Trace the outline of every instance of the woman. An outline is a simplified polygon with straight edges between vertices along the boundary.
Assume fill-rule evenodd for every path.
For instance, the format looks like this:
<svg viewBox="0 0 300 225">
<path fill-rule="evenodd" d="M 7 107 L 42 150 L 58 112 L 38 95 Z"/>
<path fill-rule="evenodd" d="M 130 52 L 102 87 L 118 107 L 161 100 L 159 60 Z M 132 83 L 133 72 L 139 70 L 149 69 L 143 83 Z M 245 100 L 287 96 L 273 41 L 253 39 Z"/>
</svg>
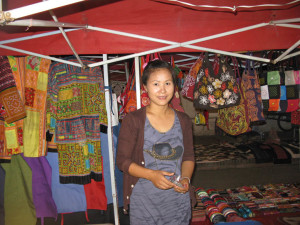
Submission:
<svg viewBox="0 0 300 225">
<path fill-rule="evenodd" d="M 169 104 L 174 94 L 175 80 L 175 75 L 171 66 L 165 62 L 160 60 L 156 60 L 148 63 L 144 70 L 142 80 L 144 87 L 148 94 L 150 101 L 149 105 L 138 110 L 130 113 L 124 118 L 121 126 L 118 143 L 117 165 L 124 173 L 124 211 L 128 210 L 128 205 L 130 202 L 130 225 L 136 225 L 150 224 L 157 225 L 176 224 L 181 225 L 188 224 L 191 217 L 191 207 L 189 193 L 188 193 L 190 182 L 194 167 L 194 157 L 192 135 L 192 124 L 190 118 L 184 113 L 176 111 L 169 106 Z M 171 182 L 173 177 L 177 178 L 178 183 Z"/>
</svg>

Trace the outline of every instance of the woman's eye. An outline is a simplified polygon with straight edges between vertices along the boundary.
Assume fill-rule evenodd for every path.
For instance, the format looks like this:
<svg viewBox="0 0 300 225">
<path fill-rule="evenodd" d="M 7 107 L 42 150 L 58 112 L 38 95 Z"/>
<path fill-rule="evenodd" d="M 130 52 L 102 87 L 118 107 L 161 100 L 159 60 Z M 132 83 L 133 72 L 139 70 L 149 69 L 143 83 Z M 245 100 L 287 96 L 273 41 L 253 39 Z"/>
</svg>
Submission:
<svg viewBox="0 0 300 225">
<path fill-rule="evenodd" d="M 154 86 L 158 86 L 158 83 L 154 83 L 153 82 Z"/>
<path fill-rule="evenodd" d="M 166 85 L 171 85 L 171 82 L 167 82 Z"/>
</svg>

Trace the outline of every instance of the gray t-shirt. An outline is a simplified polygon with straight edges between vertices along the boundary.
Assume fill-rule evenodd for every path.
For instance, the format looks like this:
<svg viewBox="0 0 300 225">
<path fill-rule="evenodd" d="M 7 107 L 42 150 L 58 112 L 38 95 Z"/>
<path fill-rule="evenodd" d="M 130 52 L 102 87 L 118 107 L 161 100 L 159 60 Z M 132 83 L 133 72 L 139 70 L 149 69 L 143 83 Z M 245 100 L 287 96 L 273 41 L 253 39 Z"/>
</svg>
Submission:
<svg viewBox="0 0 300 225">
<path fill-rule="evenodd" d="M 130 203 L 130 225 L 165 225 L 169 224 L 176 225 L 176 224 L 180 225 L 189 224 L 191 216 L 191 210 L 189 193 L 183 194 L 174 191 L 174 189 L 163 190 L 155 187 L 151 181 L 140 178 L 136 185 L 133 188 Z M 162 170 L 174 173 L 177 175 L 181 175 L 181 165 L 184 148 L 183 147 L 183 137 L 179 119 L 175 113 L 175 120 L 171 129 L 164 133 L 159 132 L 154 128 L 151 125 L 147 117 L 146 119 L 144 133 L 144 149 L 145 167 L 154 170 Z"/>
</svg>

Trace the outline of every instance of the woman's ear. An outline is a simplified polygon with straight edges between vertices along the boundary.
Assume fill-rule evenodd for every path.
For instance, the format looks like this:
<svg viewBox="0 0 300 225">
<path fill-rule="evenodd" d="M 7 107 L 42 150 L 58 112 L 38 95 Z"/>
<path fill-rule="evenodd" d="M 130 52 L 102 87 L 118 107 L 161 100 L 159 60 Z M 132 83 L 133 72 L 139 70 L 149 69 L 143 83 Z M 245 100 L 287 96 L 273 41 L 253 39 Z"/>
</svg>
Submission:
<svg viewBox="0 0 300 225">
<path fill-rule="evenodd" d="M 143 84 L 143 87 L 146 92 L 148 92 L 146 85 Z"/>
</svg>

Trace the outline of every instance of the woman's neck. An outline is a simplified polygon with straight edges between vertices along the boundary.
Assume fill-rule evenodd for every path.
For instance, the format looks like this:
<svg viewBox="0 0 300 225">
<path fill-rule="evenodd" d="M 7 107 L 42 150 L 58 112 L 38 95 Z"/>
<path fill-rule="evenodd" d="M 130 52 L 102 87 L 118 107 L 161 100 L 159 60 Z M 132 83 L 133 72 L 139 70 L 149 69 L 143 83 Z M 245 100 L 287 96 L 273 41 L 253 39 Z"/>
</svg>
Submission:
<svg viewBox="0 0 300 225">
<path fill-rule="evenodd" d="M 171 111 L 171 107 L 170 109 L 169 105 L 163 106 L 152 105 L 150 102 L 150 105 L 147 106 L 147 113 L 159 115 L 165 115 L 170 113 Z"/>
</svg>

